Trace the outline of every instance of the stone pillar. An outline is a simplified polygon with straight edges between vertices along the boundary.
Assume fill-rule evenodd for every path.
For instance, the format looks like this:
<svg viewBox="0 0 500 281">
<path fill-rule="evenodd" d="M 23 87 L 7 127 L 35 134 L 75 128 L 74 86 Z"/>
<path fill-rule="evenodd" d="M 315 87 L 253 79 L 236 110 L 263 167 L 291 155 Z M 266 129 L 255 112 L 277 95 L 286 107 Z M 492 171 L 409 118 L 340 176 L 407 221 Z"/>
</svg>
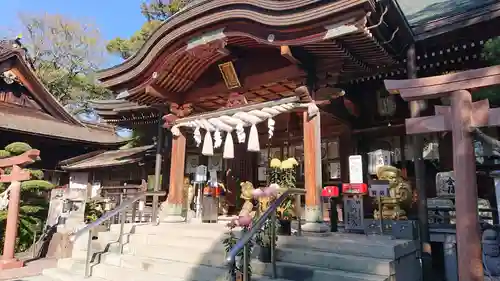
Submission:
<svg viewBox="0 0 500 281">
<path fill-rule="evenodd" d="M 182 216 L 183 202 L 184 202 L 183 193 L 186 149 L 186 137 L 182 134 L 178 136 L 173 136 L 172 141 L 171 163 L 170 170 L 169 191 L 166 203 L 162 203 L 160 215 L 160 221 L 165 222 L 181 222 L 185 220 Z"/>
<path fill-rule="evenodd" d="M 456 180 L 456 193 L 455 197 L 456 215 L 456 233 L 457 243 L 459 280 L 464 281 L 480 281 L 484 280 L 483 271 L 481 241 L 477 208 L 478 208 L 476 176 L 475 158 L 471 135 L 469 131 L 472 119 L 472 101 L 471 94 L 465 90 L 461 90 L 451 93 L 452 101 L 451 107 L 452 115 L 451 121 L 454 157 L 453 159 L 454 173 Z"/>
<path fill-rule="evenodd" d="M 320 113 L 310 119 L 307 111 L 303 113 L 304 150 L 304 160 L 305 170 L 304 174 L 305 178 L 306 200 L 305 205 L 305 216 L 306 223 L 302 228 L 303 231 L 310 232 L 325 232 L 329 229 L 323 222 L 321 195 L 322 184 L 321 147 L 321 132 Z"/>
</svg>

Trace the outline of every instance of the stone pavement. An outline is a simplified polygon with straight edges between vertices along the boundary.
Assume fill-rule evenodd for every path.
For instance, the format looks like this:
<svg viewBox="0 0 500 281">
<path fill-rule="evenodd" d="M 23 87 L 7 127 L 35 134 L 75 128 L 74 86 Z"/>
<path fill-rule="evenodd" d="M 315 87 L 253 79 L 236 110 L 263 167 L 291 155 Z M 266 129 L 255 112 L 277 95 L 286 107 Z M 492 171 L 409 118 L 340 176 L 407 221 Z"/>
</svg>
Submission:
<svg viewBox="0 0 500 281">
<path fill-rule="evenodd" d="M 42 274 L 43 269 L 48 268 L 53 268 L 57 266 L 57 259 L 40 259 L 38 260 L 32 261 L 25 264 L 25 267 L 21 268 L 6 270 L 0 271 L 0 281 L 12 280 L 16 280 L 19 278 L 34 276 Z"/>
</svg>

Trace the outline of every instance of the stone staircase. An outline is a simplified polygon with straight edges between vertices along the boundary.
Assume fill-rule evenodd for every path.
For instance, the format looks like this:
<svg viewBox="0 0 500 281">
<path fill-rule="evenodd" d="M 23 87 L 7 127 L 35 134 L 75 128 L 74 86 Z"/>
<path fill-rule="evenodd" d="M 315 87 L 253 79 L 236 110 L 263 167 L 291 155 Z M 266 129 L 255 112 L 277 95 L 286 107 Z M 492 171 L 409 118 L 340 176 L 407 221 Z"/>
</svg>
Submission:
<svg viewBox="0 0 500 281">
<path fill-rule="evenodd" d="M 119 254 L 117 241 L 120 225 L 114 225 L 110 232 L 99 233 L 99 239 L 92 242 L 92 248 L 95 253 L 92 265 L 92 278 L 84 279 L 87 237 L 82 236 L 75 242 L 72 258 L 58 260 L 58 267 L 44 270 L 43 275 L 24 279 L 16 279 L 20 281 L 99 281 L 144 281 L 215 281 L 226 273 L 227 269 L 224 265 L 224 248 L 221 241 L 226 236 L 227 228 L 219 224 L 179 224 L 142 225 L 126 225 L 123 254 Z M 413 241 L 392 240 L 388 237 L 358 235 L 354 234 L 333 233 L 326 237 L 292 237 L 279 236 L 277 244 L 277 273 L 280 281 L 420 281 L 420 266 L 415 254 L 415 245 Z M 254 256 L 252 262 L 253 280 L 265 281 L 276 280 L 271 278 L 272 265 L 259 262 Z M 257 246 L 253 256 L 259 251 Z"/>
</svg>

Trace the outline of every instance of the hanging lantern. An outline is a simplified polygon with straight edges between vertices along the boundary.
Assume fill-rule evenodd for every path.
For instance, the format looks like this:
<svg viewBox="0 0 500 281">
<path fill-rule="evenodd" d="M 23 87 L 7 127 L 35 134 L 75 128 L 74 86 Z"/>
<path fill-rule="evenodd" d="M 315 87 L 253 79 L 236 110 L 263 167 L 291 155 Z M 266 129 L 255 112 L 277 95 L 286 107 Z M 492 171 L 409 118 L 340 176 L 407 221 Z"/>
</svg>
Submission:
<svg viewBox="0 0 500 281">
<path fill-rule="evenodd" d="M 382 90 L 377 91 L 377 104 L 378 112 L 380 116 L 392 116 L 395 114 L 396 108 L 395 96 L 390 94 L 384 89 Z"/>
</svg>

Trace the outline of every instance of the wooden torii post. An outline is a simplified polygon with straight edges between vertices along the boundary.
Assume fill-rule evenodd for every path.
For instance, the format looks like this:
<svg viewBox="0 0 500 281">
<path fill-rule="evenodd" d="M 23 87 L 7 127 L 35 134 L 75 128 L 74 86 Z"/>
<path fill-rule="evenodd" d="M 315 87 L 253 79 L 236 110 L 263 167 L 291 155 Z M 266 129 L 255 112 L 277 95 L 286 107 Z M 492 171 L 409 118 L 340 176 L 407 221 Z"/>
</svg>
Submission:
<svg viewBox="0 0 500 281">
<path fill-rule="evenodd" d="M 8 211 L 4 242 L 3 255 L 0 261 L 0 270 L 23 267 L 23 262 L 16 259 L 14 256 L 19 217 L 20 197 L 21 181 L 29 180 L 30 176 L 30 172 L 21 168 L 22 166 L 34 163 L 41 151 L 32 149 L 18 156 L 8 157 L 10 158 L 0 159 L 0 182 L 10 182 L 10 185 L 6 191 L 5 196 L 8 196 Z M 10 174 L 5 174 L 2 168 L 7 168 L 12 167 Z"/>
<path fill-rule="evenodd" d="M 448 131 L 452 131 L 453 147 L 453 164 L 456 181 L 456 231 L 458 255 L 458 275 L 460 281 L 479 281 L 484 279 L 482 259 L 480 229 L 477 208 L 477 190 L 475 158 L 471 135 L 471 131 L 474 127 L 493 126 L 500 126 L 500 108 L 490 109 L 488 100 L 473 102 L 470 91 L 479 88 L 500 84 L 500 66 L 485 68 L 444 75 L 418 79 L 398 80 L 386 80 L 385 85 L 388 91 L 394 94 L 400 94 L 405 101 L 411 101 L 451 96 L 451 106 L 436 106 L 434 116 L 422 117 L 406 119 L 406 133 L 413 134 Z"/>
</svg>

